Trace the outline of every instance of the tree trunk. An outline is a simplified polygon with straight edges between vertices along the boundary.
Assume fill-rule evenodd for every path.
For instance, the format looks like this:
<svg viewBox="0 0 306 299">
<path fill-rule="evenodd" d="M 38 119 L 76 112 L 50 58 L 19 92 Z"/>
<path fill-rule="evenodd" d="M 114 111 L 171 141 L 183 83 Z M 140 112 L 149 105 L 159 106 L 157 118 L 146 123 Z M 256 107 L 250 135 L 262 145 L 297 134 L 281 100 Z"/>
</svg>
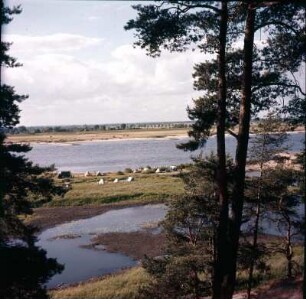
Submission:
<svg viewBox="0 0 306 299">
<path fill-rule="evenodd" d="M 234 291 L 236 280 L 236 265 L 238 249 L 239 245 L 240 229 L 242 218 L 244 200 L 245 178 L 245 171 L 247 156 L 250 123 L 251 107 L 251 99 L 252 93 L 251 89 L 252 85 L 252 67 L 255 19 L 256 9 L 252 4 L 248 4 L 246 24 L 245 27 L 243 72 L 239 121 L 239 129 L 238 133 L 236 154 L 235 161 L 236 162 L 234 183 L 232 197 L 232 210 L 230 222 L 230 233 L 231 245 L 228 249 L 229 255 L 229 272 L 228 284 L 230 295 L 226 298 L 232 298 Z"/>
<path fill-rule="evenodd" d="M 1 56 L 0 64 L 0 88 L 2 85 L 2 58 Z M 2 48 L 2 29 L 3 25 L 1 21 L 0 26 L 0 45 Z M 2 17 L 2 13 L 4 8 L 4 4 L 3 0 L 0 0 L 0 5 L 1 19 Z M 0 54 L 1 55 L 2 55 L 2 53 Z"/>
<path fill-rule="evenodd" d="M 253 240 L 252 249 L 254 252 L 257 248 L 258 241 L 257 243 L 258 238 L 259 224 L 260 215 L 261 211 L 261 189 L 260 184 L 262 177 L 262 168 L 261 170 L 260 179 L 258 189 L 259 187 L 257 198 L 256 210 L 255 219 L 254 229 L 253 236 Z M 253 280 L 253 275 L 255 263 L 254 257 L 251 257 L 251 263 L 249 269 L 248 285 L 247 290 L 247 299 L 250 299 L 251 297 L 251 292 Z"/>
<path fill-rule="evenodd" d="M 227 273 L 228 268 L 227 264 L 228 232 L 228 194 L 227 189 L 226 166 L 225 135 L 226 100 L 226 93 L 227 89 L 226 84 L 226 40 L 227 32 L 228 14 L 227 1 L 222 1 L 221 8 L 220 25 L 218 63 L 218 92 L 217 115 L 217 147 L 218 165 L 217 178 L 219 205 L 220 209 L 219 218 L 219 223 L 217 228 L 216 245 L 216 257 L 214 265 L 213 282 L 213 299 L 217 299 L 228 298 Z"/>
<path fill-rule="evenodd" d="M 258 183 L 257 191 L 257 195 L 256 210 L 254 227 L 253 238 L 252 250 L 254 251 L 257 249 L 258 239 L 259 225 L 259 221 L 261 213 L 261 187 L 263 175 L 263 159 L 260 163 L 260 177 Z M 247 290 L 247 299 L 251 299 L 251 292 L 253 280 L 253 275 L 255 263 L 254 257 L 252 255 L 251 259 L 251 263 L 249 269 L 248 285 Z M 266 146 L 265 142 L 266 138 L 264 136 L 264 138 L 261 149 L 261 153 L 260 154 L 262 160 Z M 263 133 L 266 134 L 266 132 Z"/>
<path fill-rule="evenodd" d="M 286 220 L 287 220 L 288 227 L 287 229 L 286 246 L 286 250 L 287 268 L 287 276 L 288 278 L 292 278 L 293 276 L 293 265 L 292 260 L 293 256 L 293 252 L 291 238 L 292 234 L 291 227 L 291 223 L 290 216 L 288 216 Z"/>
</svg>

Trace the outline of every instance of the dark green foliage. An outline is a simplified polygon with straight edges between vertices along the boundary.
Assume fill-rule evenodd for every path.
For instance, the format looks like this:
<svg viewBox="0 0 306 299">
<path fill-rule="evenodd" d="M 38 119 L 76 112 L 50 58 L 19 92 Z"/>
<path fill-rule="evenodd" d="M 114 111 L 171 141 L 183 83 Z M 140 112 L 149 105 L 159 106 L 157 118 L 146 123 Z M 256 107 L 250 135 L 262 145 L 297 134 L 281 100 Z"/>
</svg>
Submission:
<svg viewBox="0 0 306 299">
<path fill-rule="evenodd" d="M 177 147 L 180 149 L 193 151 L 200 147 L 204 146 L 208 137 L 210 136 L 210 132 L 211 128 L 215 123 L 217 111 L 217 106 L 216 99 L 212 97 L 208 99 L 207 97 L 202 97 L 194 100 L 194 107 L 192 108 L 188 107 L 187 110 L 189 119 L 195 122 L 191 125 L 191 129 L 188 133 L 189 137 L 193 138 L 187 143 L 179 144 Z"/>
<path fill-rule="evenodd" d="M 196 252 L 193 247 L 193 254 L 175 257 L 167 258 L 163 260 L 154 260 L 150 259 L 144 260 L 143 264 L 149 273 L 153 273 L 156 278 L 156 283 L 144 288 L 140 289 L 140 293 L 139 298 L 163 299 L 167 298 L 171 299 L 176 298 L 200 298 L 204 295 L 209 294 L 211 286 L 209 280 L 199 278 L 199 273 L 204 274 L 207 266 L 201 257 L 201 251 Z"/>
<path fill-rule="evenodd" d="M 204 1 L 164 1 L 153 4 L 135 6 L 139 16 L 127 24 L 126 29 L 135 29 L 137 40 L 135 45 L 146 49 L 151 56 L 158 56 L 162 49 L 173 51 L 184 51 L 189 47 L 193 49 L 197 48 L 206 53 L 217 54 L 209 61 L 204 61 L 195 66 L 195 88 L 202 92 L 202 96 L 194 101 L 193 107 L 188 107 L 188 115 L 194 123 L 189 133 L 191 141 L 179 147 L 185 150 L 194 150 L 203 146 L 214 128 L 217 132 L 218 174 L 215 178 L 218 186 L 216 193 L 221 203 L 219 209 L 219 222 L 217 242 L 217 261 L 214 268 L 216 274 L 213 279 L 214 283 L 213 298 L 218 299 L 222 298 L 229 299 L 233 295 L 236 278 L 236 263 L 244 201 L 245 175 L 249 135 L 250 120 L 261 112 L 276 108 L 282 110 L 285 97 L 295 98 L 301 90 L 294 78 L 289 79 L 288 74 L 297 71 L 304 58 L 303 43 L 305 36 L 304 4 L 300 1 L 290 2 L 256 1 L 252 2 Z M 230 179 L 225 172 L 225 144 L 224 140 L 225 128 L 237 139 L 233 192 L 227 184 Z M 254 42 L 255 33 L 264 28 L 269 36 L 267 43 L 257 46 Z M 244 34 L 243 51 L 233 43 Z M 230 129 L 239 123 L 238 134 L 233 133 Z M 296 46 L 294 51 L 292 45 Z"/>
<path fill-rule="evenodd" d="M 32 213 L 33 201 L 42 203 L 51 200 L 52 196 L 62 194 L 62 188 L 56 187 L 51 177 L 46 176 L 46 172 L 53 170 L 52 167 L 42 168 L 29 161 L 24 155 L 32 149 L 28 145 L 7 143 L 4 132 L 18 124 L 20 111 L 18 105 L 26 96 L 16 94 L 14 88 L 3 84 L 0 79 L 0 93 L 1 97 L 0 108 L 0 265 L 0 299 L 9 299 L 42 299 L 48 297 L 44 285 L 53 275 L 62 271 L 63 267 L 57 263 L 55 259 L 47 259 L 46 252 L 35 246 L 35 229 L 24 224 L 21 217 Z M 9 43 L 1 43 L 1 54 L 0 58 L 1 68 L 19 66 L 15 59 L 10 57 L 7 53 Z M 4 6 L 1 0 L 1 29 L 4 24 L 8 24 L 12 19 L 12 15 L 22 12 L 19 7 L 11 9 Z"/>
<path fill-rule="evenodd" d="M 216 228 L 218 224 L 218 208 L 217 186 L 215 182 L 217 166 L 217 161 L 215 156 L 196 159 L 188 174 L 181 175 L 185 185 L 185 195 L 177 198 L 169 202 L 169 210 L 162 225 L 167 237 L 166 252 L 166 256 L 151 259 L 147 257 L 143 262 L 144 268 L 154 277 L 154 282 L 148 287 L 141 290 L 142 298 L 198 298 L 211 294 L 211 279 L 213 271 L 215 246 L 215 238 Z M 228 164 L 229 177 L 231 177 L 232 167 L 232 163 L 229 159 Z"/>
<path fill-rule="evenodd" d="M 0 246 L 0 261 L 1 265 L 0 276 L 0 298 L 19 299 L 41 299 L 48 298 L 46 290 L 42 285 L 48 281 L 53 275 L 61 271 L 64 268 L 58 264 L 55 259 L 46 258 L 46 253 L 45 251 L 34 246 L 32 247 L 27 247 L 19 245 L 13 246 Z"/>
<path fill-rule="evenodd" d="M 160 55 L 161 48 L 171 51 L 184 51 L 191 44 L 196 46 L 201 43 L 205 35 L 209 41 L 207 44 L 207 52 L 215 44 L 214 29 L 217 25 L 218 21 L 211 12 L 204 10 L 200 10 L 193 12 L 192 10 L 202 4 L 207 5 L 208 1 L 201 1 L 201 4 L 190 1 L 163 1 L 165 2 L 148 5 L 136 5 L 132 7 L 139 13 L 135 20 L 130 20 L 125 27 L 126 30 L 136 29 L 135 36 L 139 39 L 134 44 L 148 50 L 148 54 L 154 57 Z M 214 10 L 218 11 L 217 4 L 214 0 L 209 6 Z M 212 28 L 206 31 L 204 27 Z"/>
<path fill-rule="evenodd" d="M 272 132 L 280 128 L 277 125 L 278 121 L 270 117 L 262 123 L 262 127 L 264 131 L 260 134 L 256 136 L 253 146 L 252 156 L 260 166 L 260 176 L 251 178 L 247 182 L 246 194 L 247 204 L 245 210 L 245 216 L 249 217 L 248 224 L 249 229 L 246 233 L 246 238 L 241 242 L 240 253 L 240 258 L 242 269 L 249 269 L 248 290 L 248 297 L 254 283 L 267 272 L 265 261 L 268 255 L 277 252 L 284 254 L 287 259 L 287 271 L 286 276 L 293 277 L 293 246 L 294 238 L 301 233 L 302 220 L 297 211 L 301 202 L 301 193 L 298 184 L 302 177 L 301 171 L 286 167 L 284 159 L 277 159 L 277 153 L 282 152 L 282 145 L 287 135 L 281 132 L 275 133 Z M 266 233 L 261 226 L 262 219 L 269 220 L 269 226 L 274 228 L 283 238 L 283 242 L 268 247 L 263 243 L 258 241 L 259 234 Z M 273 161 L 277 164 L 273 167 L 265 163 Z"/>
<path fill-rule="evenodd" d="M 1 85 L 0 92 L 0 96 L 1 100 L 0 105 L 0 127 L 2 128 L 6 127 L 7 128 L 11 128 L 19 123 L 19 114 L 20 110 L 18 106 L 18 102 L 19 103 L 28 97 L 26 96 L 16 94 L 13 87 L 5 85 Z"/>
</svg>

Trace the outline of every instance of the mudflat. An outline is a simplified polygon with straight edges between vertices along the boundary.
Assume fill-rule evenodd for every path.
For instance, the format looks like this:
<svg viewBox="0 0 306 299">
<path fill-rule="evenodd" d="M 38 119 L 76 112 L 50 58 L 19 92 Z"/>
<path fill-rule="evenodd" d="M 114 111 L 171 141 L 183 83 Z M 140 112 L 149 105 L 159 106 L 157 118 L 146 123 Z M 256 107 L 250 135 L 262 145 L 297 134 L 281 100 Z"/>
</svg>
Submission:
<svg viewBox="0 0 306 299">
<path fill-rule="evenodd" d="M 55 207 L 43 207 L 34 209 L 34 214 L 24 221 L 28 224 L 35 227 L 40 231 L 50 228 L 63 223 L 68 222 L 75 220 L 83 219 L 88 218 L 99 215 L 111 210 L 129 207 L 133 206 L 130 204 L 110 204 L 108 205 L 95 205 L 77 206 Z"/>
<path fill-rule="evenodd" d="M 60 132 L 44 133 L 28 134 L 8 135 L 8 142 L 21 143 L 65 143 L 78 142 L 106 140 L 120 140 L 124 139 L 147 138 L 160 138 L 183 137 L 187 137 L 187 129 L 141 129 L 137 130 L 119 130 L 99 131 L 77 132 Z"/>
</svg>

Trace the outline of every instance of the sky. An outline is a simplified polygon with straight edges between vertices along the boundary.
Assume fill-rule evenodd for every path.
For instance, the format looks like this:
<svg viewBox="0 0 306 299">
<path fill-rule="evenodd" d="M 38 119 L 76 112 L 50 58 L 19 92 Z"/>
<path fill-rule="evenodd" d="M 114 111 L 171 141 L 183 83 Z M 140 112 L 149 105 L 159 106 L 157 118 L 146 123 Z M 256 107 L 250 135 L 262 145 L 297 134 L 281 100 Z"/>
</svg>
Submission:
<svg viewBox="0 0 306 299">
<path fill-rule="evenodd" d="M 212 58 L 196 50 L 179 53 L 162 52 L 161 57 L 155 58 L 147 56 L 145 50 L 132 47 L 135 40 L 134 31 L 125 31 L 124 27 L 129 20 L 136 17 L 136 12 L 131 6 L 139 1 L 39 0 L 5 0 L 7 6 L 21 5 L 23 11 L 20 15 L 16 15 L 11 23 L 4 27 L 4 40 L 13 43 L 10 50 L 10 55 L 17 58 L 24 66 L 17 68 L 5 69 L 3 73 L 4 82 L 14 86 L 18 94 L 26 94 L 30 97 L 20 104 L 21 112 L 20 125 L 30 126 L 43 125 L 57 125 L 123 123 L 165 121 L 183 121 L 188 120 L 186 109 L 199 94 L 193 88 L 192 72 L 194 64 Z M 258 33 L 255 37 L 256 46 L 265 41 L 263 32 L 261 39 Z M 305 85 L 305 67 L 298 76 Z"/>
<path fill-rule="evenodd" d="M 29 98 L 20 105 L 21 111 L 20 125 L 32 126 L 39 125 L 59 125 L 145 122 L 155 121 L 181 121 L 188 120 L 186 109 L 192 102 L 192 98 L 197 95 L 193 88 L 192 72 L 194 63 L 203 60 L 203 53 L 189 51 L 185 53 L 164 53 L 158 58 L 152 58 L 146 55 L 146 51 L 133 47 L 134 38 L 132 31 L 125 31 L 123 27 L 129 19 L 136 17 L 136 12 L 130 7 L 137 1 L 75 1 L 53 0 L 7 0 L 6 5 L 11 6 L 21 4 L 23 12 L 15 16 L 13 21 L 4 28 L 4 39 L 13 43 L 10 50 L 10 55 L 16 58 L 24 65 L 20 68 L 4 69 L 4 82 L 13 85 L 19 94 L 28 94 Z"/>
</svg>

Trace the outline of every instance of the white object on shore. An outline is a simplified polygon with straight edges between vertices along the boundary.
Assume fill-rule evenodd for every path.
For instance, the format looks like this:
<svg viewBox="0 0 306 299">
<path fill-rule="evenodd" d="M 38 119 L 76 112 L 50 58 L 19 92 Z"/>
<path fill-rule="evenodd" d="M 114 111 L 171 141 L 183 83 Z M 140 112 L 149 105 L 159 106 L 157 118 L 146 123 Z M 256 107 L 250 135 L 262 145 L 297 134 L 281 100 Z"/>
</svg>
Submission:
<svg viewBox="0 0 306 299">
<path fill-rule="evenodd" d="M 172 166 L 169 167 L 171 171 L 176 171 L 177 170 L 177 166 L 172 165 Z"/>
<path fill-rule="evenodd" d="M 88 170 L 87 172 L 85 172 L 84 176 L 86 177 L 91 176 L 91 174 Z"/>
<path fill-rule="evenodd" d="M 99 171 L 97 171 L 96 174 L 96 176 L 102 176 L 101 172 Z"/>
<path fill-rule="evenodd" d="M 131 182 L 135 179 L 134 178 L 130 176 L 129 178 L 128 176 L 127 182 Z"/>
<path fill-rule="evenodd" d="M 118 183 L 119 181 L 117 177 L 116 179 L 114 179 L 113 183 Z"/>
<path fill-rule="evenodd" d="M 160 173 L 160 171 L 161 173 L 160 168 L 157 168 L 155 172 L 156 173 Z"/>
<path fill-rule="evenodd" d="M 100 185 L 104 185 L 105 181 L 104 183 L 104 179 L 100 179 L 98 183 Z"/>
</svg>

